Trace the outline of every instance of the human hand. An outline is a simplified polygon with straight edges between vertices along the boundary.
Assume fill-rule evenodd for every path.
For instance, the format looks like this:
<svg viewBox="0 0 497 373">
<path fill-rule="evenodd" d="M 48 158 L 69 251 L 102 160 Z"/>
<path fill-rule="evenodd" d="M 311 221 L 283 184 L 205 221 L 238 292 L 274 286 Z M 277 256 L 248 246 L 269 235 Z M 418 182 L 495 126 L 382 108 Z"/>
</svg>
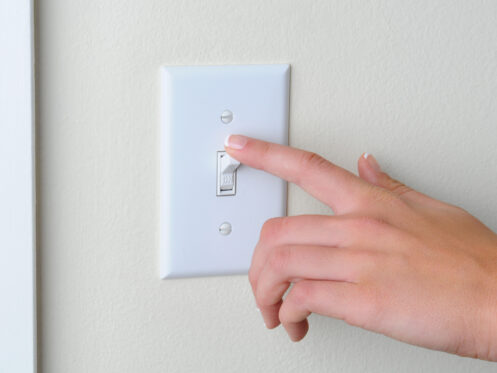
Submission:
<svg viewBox="0 0 497 373">
<path fill-rule="evenodd" d="M 331 208 L 336 215 L 307 215 L 269 219 L 262 228 L 260 238 L 253 255 L 249 278 L 257 303 L 266 325 L 270 329 L 282 324 L 293 341 L 300 341 L 308 331 L 307 316 L 315 313 L 343 320 L 352 325 L 383 334 L 408 343 L 460 355 L 497 361 L 497 235 L 464 210 L 431 198 L 409 188 L 382 172 L 373 156 L 362 155 L 358 162 L 359 177 L 312 153 L 233 134 L 225 141 L 226 152 L 246 165 L 263 170 L 298 185 Z M 290 291 L 282 298 L 292 283 Z"/>
</svg>

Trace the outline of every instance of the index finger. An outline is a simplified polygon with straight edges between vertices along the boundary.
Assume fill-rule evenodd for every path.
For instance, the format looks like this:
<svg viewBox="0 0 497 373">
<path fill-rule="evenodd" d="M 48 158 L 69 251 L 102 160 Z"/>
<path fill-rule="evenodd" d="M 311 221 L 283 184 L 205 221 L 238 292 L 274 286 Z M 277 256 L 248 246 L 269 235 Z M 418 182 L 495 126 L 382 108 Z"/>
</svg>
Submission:
<svg viewBox="0 0 497 373">
<path fill-rule="evenodd" d="M 225 148 L 229 155 L 248 166 L 265 171 L 298 185 L 319 200 L 331 207 L 336 214 L 347 213 L 355 210 L 369 189 L 366 182 L 343 168 L 337 166 L 318 155 L 314 153 L 282 145 L 255 139 L 240 135 L 231 135 L 226 138 Z"/>
</svg>

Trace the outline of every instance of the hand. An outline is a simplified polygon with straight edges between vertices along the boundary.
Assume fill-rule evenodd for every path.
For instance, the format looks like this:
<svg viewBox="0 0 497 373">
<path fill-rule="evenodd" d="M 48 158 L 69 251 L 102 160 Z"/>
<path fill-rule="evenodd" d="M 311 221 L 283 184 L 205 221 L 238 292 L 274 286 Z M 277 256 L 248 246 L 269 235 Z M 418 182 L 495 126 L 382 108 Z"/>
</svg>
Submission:
<svg viewBox="0 0 497 373">
<path fill-rule="evenodd" d="M 300 341 L 308 331 L 307 316 L 314 313 L 344 320 L 350 324 L 383 334 L 408 343 L 461 355 L 497 361 L 497 236 L 480 222 L 462 209 L 433 199 L 409 188 L 382 172 L 374 157 L 365 154 L 357 161 L 360 178 L 313 153 L 233 134 L 226 141 L 226 152 L 248 166 L 263 170 L 296 184 L 333 209 L 335 215 L 306 215 L 270 219 L 264 224 L 253 257 L 248 277 L 267 328 L 274 328 L 281 323 L 293 341 Z M 291 284 L 290 292 L 283 297 Z"/>
</svg>

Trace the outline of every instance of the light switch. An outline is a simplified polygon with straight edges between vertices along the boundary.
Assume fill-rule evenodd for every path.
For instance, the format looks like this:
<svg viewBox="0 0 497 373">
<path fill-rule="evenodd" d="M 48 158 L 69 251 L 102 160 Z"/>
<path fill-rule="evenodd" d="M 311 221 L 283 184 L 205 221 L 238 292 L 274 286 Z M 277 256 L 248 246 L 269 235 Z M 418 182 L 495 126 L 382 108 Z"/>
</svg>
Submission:
<svg viewBox="0 0 497 373">
<path fill-rule="evenodd" d="M 289 82 L 290 69 L 288 65 L 247 65 L 243 66 L 185 66 L 165 67 L 161 68 L 161 178 L 160 193 L 161 197 L 160 218 L 160 275 L 165 278 L 235 274 L 246 273 L 250 265 L 253 250 L 258 240 L 261 227 L 267 219 L 286 215 L 287 183 L 274 176 L 239 163 L 224 151 L 224 140 L 230 134 L 241 134 L 286 145 L 288 138 Z"/>
<path fill-rule="evenodd" d="M 218 196 L 232 196 L 236 194 L 236 169 L 240 166 L 240 162 L 234 159 L 227 154 L 226 151 L 217 151 L 217 190 L 216 192 Z"/>
</svg>

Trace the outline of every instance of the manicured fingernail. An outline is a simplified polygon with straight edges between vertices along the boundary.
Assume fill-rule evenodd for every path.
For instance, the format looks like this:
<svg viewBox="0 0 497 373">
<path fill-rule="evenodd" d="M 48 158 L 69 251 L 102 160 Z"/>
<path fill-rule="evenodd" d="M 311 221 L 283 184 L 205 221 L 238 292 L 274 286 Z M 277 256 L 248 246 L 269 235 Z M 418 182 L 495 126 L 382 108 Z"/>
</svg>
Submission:
<svg viewBox="0 0 497 373">
<path fill-rule="evenodd" d="M 243 148 L 246 144 L 248 140 L 248 138 L 244 136 L 240 135 L 228 135 L 226 138 L 224 143 L 225 147 L 227 147 L 238 150 L 243 149 Z"/>
<path fill-rule="evenodd" d="M 377 172 L 380 172 L 381 170 L 380 166 L 374 157 L 374 156 L 368 153 L 364 153 L 363 157 L 364 157 L 370 166 L 371 167 Z"/>
</svg>

